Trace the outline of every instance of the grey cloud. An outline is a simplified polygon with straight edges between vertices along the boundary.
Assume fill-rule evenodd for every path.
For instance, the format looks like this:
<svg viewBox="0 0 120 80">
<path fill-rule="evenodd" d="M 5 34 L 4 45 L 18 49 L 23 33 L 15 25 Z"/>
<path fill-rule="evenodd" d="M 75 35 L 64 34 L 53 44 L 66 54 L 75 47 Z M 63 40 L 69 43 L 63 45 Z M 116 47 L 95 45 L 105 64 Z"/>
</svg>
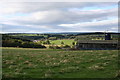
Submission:
<svg viewBox="0 0 120 80">
<path fill-rule="evenodd" d="M 0 8 L 2 11 L 0 12 L 3 12 L 4 14 L 4 12 L 9 14 L 10 13 L 14 13 L 18 12 L 25 13 L 30 13 L 38 11 L 50 10 L 63 9 L 63 10 L 67 8 L 81 8 L 81 9 L 87 6 L 88 7 L 95 7 L 93 6 L 98 7 L 105 7 L 113 5 L 116 5 L 116 3 L 112 2 L 102 2 L 104 3 L 96 2 L 18 2 L 20 3 L 14 2 L 10 2 L 6 3 L 4 2 L 0 4 L 1 6 L 1 8 Z"/>
<path fill-rule="evenodd" d="M 27 3 L 13 3 L 2 5 L 4 7 L 0 8 L 3 11 L 0 11 L 0 13 L 4 16 L 9 14 L 10 16 L 10 13 L 14 14 L 19 13 L 28 14 L 30 15 L 22 16 L 14 16 L 11 18 L 7 18 L 5 17 L 4 21 L 1 21 L 8 23 L 9 25 L 9 28 L 8 26 L 3 28 L 5 32 L 6 31 L 13 31 L 18 30 L 19 32 L 19 29 L 25 31 L 31 31 L 29 30 L 38 31 L 70 31 L 75 30 L 73 31 L 92 30 L 99 30 L 100 27 L 104 27 L 100 30 L 108 29 L 113 30 L 110 28 L 113 28 L 117 26 L 116 24 L 111 24 L 111 23 L 103 25 L 97 25 L 93 26 L 89 25 L 87 27 L 75 26 L 73 27 L 75 28 L 70 27 L 60 26 L 57 25 L 62 24 L 73 24 L 80 23 L 91 22 L 95 20 L 98 21 L 106 20 L 110 18 L 117 18 L 117 8 L 107 9 L 101 9 L 101 8 L 111 6 L 116 5 L 116 3 L 92 3 L 94 2 L 88 3 L 82 3 L 74 2 L 76 3 L 71 2 L 65 3 L 67 2 L 53 3 L 38 3 L 31 2 Z M 81 10 L 87 7 L 100 7 L 100 9 L 100 10 Z M 77 8 L 79 10 L 74 10 L 75 9 L 73 8 Z M 72 10 L 69 9 L 74 9 Z M 6 14 L 3 13 L 5 12 Z M 11 23 L 10 25 L 9 23 Z M 110 24 L 112 25 L 109 25 Z M 31 26 L 28 26 L 29 25 Z"/>
<path fill-rule="evenodd" d="M 29 24 L 40 25 L 45 25 L 49 24 L 49 25 L 53 24 L 57 24 L 72 23 L 86 22 L 90 22 L 94 20 L 98 21 L 103 20 L 110 19 L 108 18 L 113 17 L 117 18 L 117 9 L 110 9 L 112 10 L 107 10 L 91 11 L 80 11 L 74 12 L 68 11 L 56 10 L 46 11 L 48 12 L 43 11 L 37 12 L 32 14 L 32 15 L 25 17 L 20 17 L 13 20 L 14 21 L 17 23 L 23 24 L 25 25 Z"/>
</svg>

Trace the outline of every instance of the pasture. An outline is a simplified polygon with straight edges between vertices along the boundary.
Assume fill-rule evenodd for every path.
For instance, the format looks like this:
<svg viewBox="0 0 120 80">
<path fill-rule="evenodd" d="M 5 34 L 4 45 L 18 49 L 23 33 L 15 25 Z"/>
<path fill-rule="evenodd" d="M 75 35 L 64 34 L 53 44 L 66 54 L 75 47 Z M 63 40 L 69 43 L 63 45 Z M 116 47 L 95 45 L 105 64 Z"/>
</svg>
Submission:
<svg viewBox="0 0 120 80">
<path fill-rule="evenodd" d="M 118 60 L 117 62 L 117 57 L 118 51 L 116 50 L 80 50 L 70 51 L 60 50 L 44 49 L 40 49 L 22 48 L 2 48 L 2 60 L 3 66 L 2 64 L 3 72 L 3 78 L 114 78 L 116 75 L 118 70 L 117 66 Z"/>
<path fill-rule="evenodd" d="M 50 40 L 50 43 L 53 44 L 57 45 L 61 45 L 61 41 L 62 43 L 63 41 L 64 45 L 67 45 L 71 46 L 73 41 L 74 42 L 75 42 L 74 39 L 63 39 L 59 40 Z"/>
</svg>

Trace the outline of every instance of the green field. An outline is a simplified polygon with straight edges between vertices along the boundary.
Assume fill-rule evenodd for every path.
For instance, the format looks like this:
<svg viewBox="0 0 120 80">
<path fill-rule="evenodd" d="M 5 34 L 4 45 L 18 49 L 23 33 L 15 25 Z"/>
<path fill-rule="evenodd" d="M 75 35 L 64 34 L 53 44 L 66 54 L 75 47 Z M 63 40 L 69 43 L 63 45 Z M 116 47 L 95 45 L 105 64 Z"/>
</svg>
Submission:
<svg viewBox="0 0 120 80">
<path fill-rule="evenodd" d="M 61 45 L 61 42 L 64 42 L 65 45 L 70 45 L 71 46 L 73 41 L 74 42 L 75 42 L 74 39 L 64 39 L 60 40 L 53 40 L 49 41 L 52 43 L 50 44 Z"/>
<path fill-rule="evenodd" d="M 116 76 L 118 68 L 117 67 L 117 57 L 118 51 L 116 50 L 81 50 L 69 51 L 61 50 L 43 49 L 39 49 L 21 48 L 2 48 L 3 52 L 2 54 L 3 64 L 3 78 L 112 78 Z"/>
</svg>

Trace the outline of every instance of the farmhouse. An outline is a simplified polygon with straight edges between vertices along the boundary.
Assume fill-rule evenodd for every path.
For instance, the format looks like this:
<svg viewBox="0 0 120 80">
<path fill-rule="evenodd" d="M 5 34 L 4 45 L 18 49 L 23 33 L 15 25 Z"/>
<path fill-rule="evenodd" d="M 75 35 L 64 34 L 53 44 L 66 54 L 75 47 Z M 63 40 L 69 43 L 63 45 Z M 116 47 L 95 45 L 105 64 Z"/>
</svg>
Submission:
<svg viewBox="0 0 120 80">
<path fill-rule="evenodd" d="M 84 40 L 79 40 L 76 45 L 76 48 L 79 49 L 89 49 L 102 50 L 116 49 L 118 49 L 118 41 L 116 40 L 88 40 L 82 41 Z"/>
<path fill-rule="evenodd" d="M 75 45 L 76 49 L 90 49 L 95 50 L 93 49 L 98 50 L 108 50 L 115 49 L 119 49 L 118 40 L 111 40 L 111 34 L 109 33 L 105 33 L 105 40 L 79 40 L 76 45 L 76 47 Z"/>
</svg>

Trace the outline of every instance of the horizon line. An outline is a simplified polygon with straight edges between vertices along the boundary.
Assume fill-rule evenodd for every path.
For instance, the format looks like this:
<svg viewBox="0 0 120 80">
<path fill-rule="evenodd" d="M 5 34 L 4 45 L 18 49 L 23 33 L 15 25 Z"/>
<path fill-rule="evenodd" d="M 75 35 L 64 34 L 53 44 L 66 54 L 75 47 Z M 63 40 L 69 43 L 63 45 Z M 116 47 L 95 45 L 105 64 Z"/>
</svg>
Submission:
<svg viewBox="0 0 120 80">
<path fill-rule="evenodd" d="M 48 33 L 94 33 L 98 32 L 102 33 L 107 32 L 107 31 L 90 31 L 80 32 L 76 32 L 72 31 L 74 32 L 70 31 L 72 32 L 0 32 L 0 34 L 4 34 L 15 33 L 27 33 L 25 34 L 30 33 L 37 33 L 41 34 Z M 110 33 L 112 32 L 113 33 L 120 33 L 119 31 L 108 31 L 109 34 Z"/>
</svg>

